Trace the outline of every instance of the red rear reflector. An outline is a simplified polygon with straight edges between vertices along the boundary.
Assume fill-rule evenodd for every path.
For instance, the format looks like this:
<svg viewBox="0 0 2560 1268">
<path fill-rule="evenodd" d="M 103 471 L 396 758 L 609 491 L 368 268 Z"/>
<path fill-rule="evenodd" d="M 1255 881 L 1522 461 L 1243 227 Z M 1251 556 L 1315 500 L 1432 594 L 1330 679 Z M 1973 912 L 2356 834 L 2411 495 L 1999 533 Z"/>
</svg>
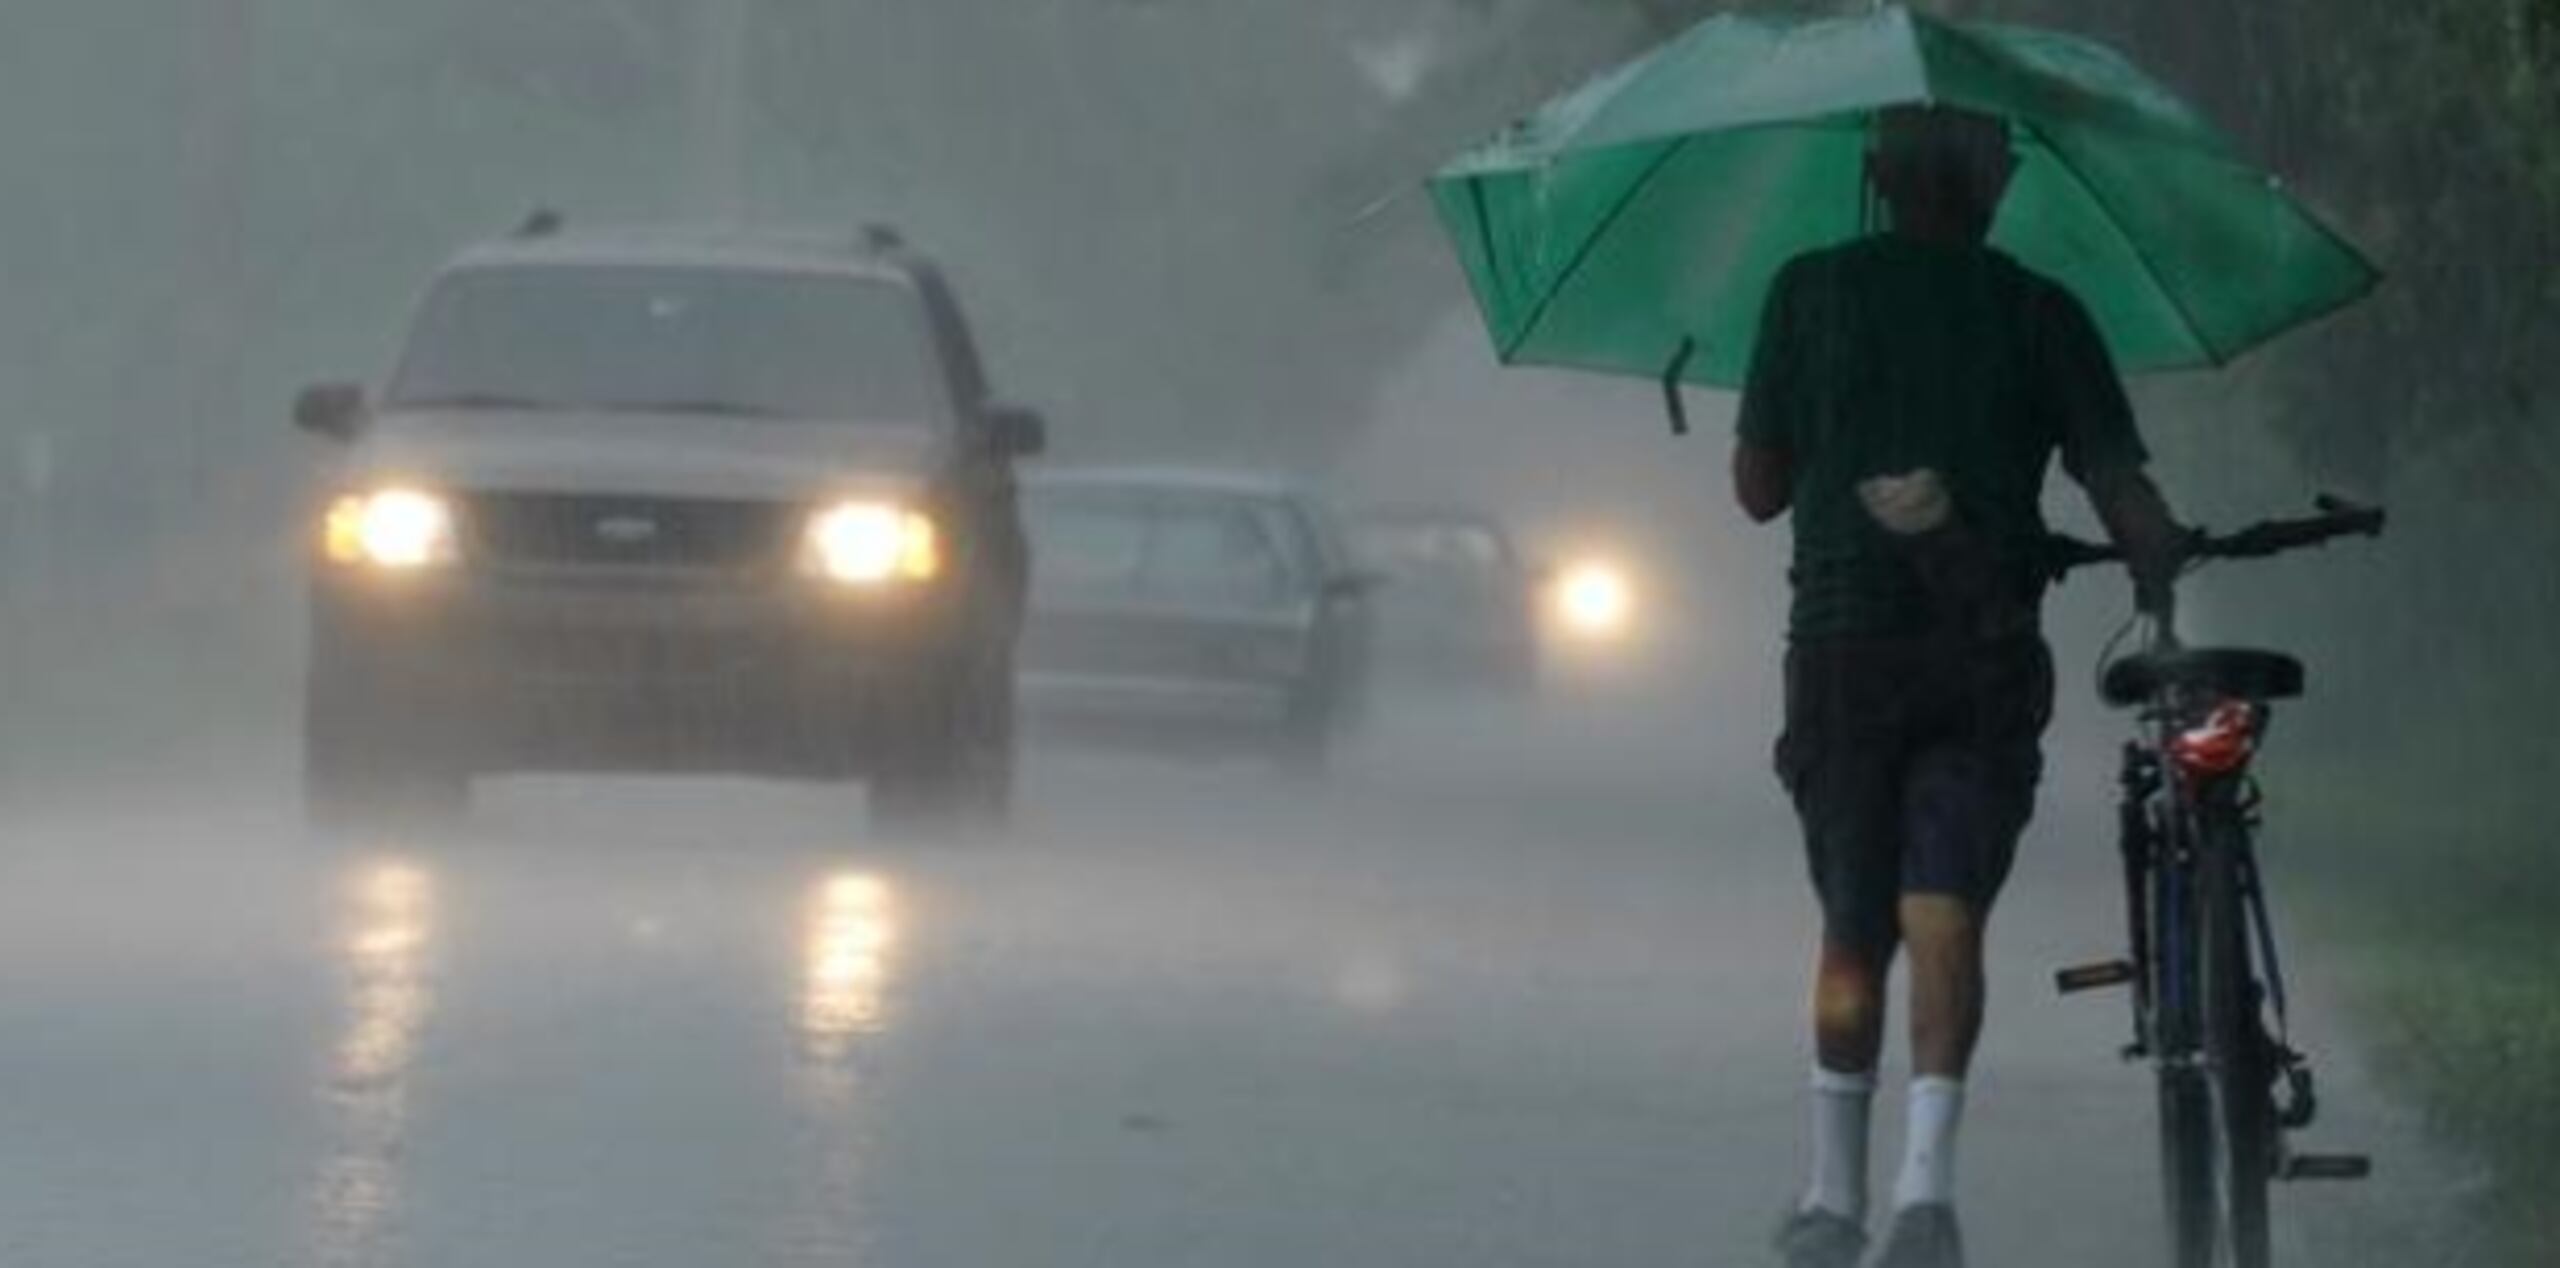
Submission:
<svg viewBox="0 0 2560 1268">
<path fill-rule="evenodd" d="M 2170 743 L 2171 754 L 2183 770 L 2197 776 L 2224 776 L 2245 768 L 2253 757 L 2260 726 L 2259 707 L 2245 701 L 2229 700 L 2215 705 L 2202 722 L 2177 734 Z"/>
</svg>

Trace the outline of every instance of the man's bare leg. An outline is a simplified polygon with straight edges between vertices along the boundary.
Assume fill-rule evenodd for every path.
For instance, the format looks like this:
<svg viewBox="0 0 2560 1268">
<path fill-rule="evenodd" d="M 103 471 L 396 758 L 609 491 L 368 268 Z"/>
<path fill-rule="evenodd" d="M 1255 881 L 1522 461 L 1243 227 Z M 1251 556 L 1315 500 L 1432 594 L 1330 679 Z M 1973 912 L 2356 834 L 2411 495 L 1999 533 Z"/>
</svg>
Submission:
<svg viewBox="0 0 2560 1268">
<path fill-rule="evenodd" d="M 1899 908 L 1903 939 L 1910 952 L 1911 1036 L 1913 1070 L 1904 1161 L 1895 1189 L 1896 1209 L 1952 1204 L 1956 1137 L 1963 1106 L 1964 1082 L 1981 1030 L 1984 1015 L 1983 926 L 1977 912 L 1962 899 L 1944 895 L 1906 895 Z"/>
<path fill-rule="evenodd" d="M 1886 1014 L 1885 988 L 1892 952 L 1878 954 L 1860 951 L 1826 938 L 1820 948 L 1812 1001 L 1817 1057 L 1822 1068 L 1844 1073 L 1873 1072 L 1879 1060 Z"/>
<path fill-rule="evenodd" d="M 1948 895 L 1914 894 L 1900 900 L 1900 921 L 1910 960 L 1910 1034 L 1914 1075 L 1960 1080 L 1966 1076 L 1982 1028 L 1984 1012 L 1983 924 L 1966 901 Z"/>
<path fill-rule="evenodd" d="M 1869 1121 L 1886 1011 L 1886 976 L 1890 954 L 1864 953 L 1826 939 L 1819 954 L 1812 996 L 1816 1057 L 1811 1086 L 1812 1170 L 1804 1200 L 1805 1208 L 1826 1211 L 1854 1223 L 1863 1222 L 1867 1205 Z"/>
</svg>

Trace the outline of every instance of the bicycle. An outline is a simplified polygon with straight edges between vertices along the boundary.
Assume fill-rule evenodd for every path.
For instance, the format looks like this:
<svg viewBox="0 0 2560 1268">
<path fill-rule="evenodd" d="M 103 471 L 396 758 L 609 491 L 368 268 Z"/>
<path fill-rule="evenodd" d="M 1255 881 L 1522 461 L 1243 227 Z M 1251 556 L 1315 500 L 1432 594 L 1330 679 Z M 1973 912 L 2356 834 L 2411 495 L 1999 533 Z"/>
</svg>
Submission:
<svg viewBox="0 0 2560 1268">
<path fill-rule="evenodd" d="M 2152 616 L 2150 637 L 2140 652 L 2105 662 L 2099 692 L 2108 705 L 2134 711 L 2139 731 L 2123 751 L 2118 818 L 2128 912 L 2128 957 L 2060 971 L 2055 984 L 2064 994 L 2115 986 L 2131 987 L 2135 1036 L 2123 1055 L 2152 1064 L 2158 1084 L 2165 1200 L 2173 1268 L 2266 1268 L 2270 1260 L 2268 1189 L 2274 1180 L 2361 1179 L 2371 1172 L 2366 1157 L 2293 1153 L 2288 1135 L 2311 1124 L 2318 1104 L 2310 1063 L 2288 1040 L 2285 986 L 2254 845 L 2261 818 L 2252 764 L 2267 734 L 2274 702 L 2303 694 L 2302 662 L 2273 650 L 2186 647 L 2177 640 L 2173 608 Z M 2196 534 L 2188 541 L 2188 567 L 2212 560 L 2264 558 L 2345 537 L 2380 535 L 2385 513 L 2322 497 L 2312 518 L 2268 521 L 2229 535 Z M 2056 582 L 2076 568 L 2123 560 L 2119 549 L 2056 536 L 2046 564 Z"/>
</svg>

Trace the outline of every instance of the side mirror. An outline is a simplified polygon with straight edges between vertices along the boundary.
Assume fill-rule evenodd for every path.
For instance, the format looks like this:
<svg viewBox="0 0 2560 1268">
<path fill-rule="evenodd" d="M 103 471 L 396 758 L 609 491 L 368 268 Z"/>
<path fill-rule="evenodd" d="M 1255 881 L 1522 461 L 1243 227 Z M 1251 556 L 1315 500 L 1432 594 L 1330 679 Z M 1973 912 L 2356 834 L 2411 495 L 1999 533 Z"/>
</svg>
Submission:
<svg viewBox="0 0 2560 1268">
<path fill-rule="evenodd" d="M 988 406 L 986 415 L 993 442 L 999 452 L 1016 457 L 1033 457 L 1046 452 L 1048 441 L 1046 419 L 1036 410 L 1026 406 L 999 403 Z"/>
<path fill-rule="evenodd" d="M 342 442 L 352 440 L 363 427 L 368 411 L 365 391 L 361 386 L 350 383 L 326 383 L 305 388 L 296 399 L 293 414 L 294 425 L 303 431 Z"/>
</svg>

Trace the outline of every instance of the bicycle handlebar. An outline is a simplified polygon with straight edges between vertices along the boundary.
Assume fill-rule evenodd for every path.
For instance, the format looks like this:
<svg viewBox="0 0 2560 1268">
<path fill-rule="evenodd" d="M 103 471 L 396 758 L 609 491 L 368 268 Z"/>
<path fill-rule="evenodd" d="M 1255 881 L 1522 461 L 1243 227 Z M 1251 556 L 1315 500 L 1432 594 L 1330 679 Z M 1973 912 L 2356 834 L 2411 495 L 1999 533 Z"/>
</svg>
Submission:
<svg viewBox="0 0 2560 1268">
<path fill-rule="evenodd" d="M 2315 501 L 2318 514 L 2303 518 L 2268 520 L 2228 534 L 2214 534 L 2198 530 L 2190 535 L 2183 554 L 2190 560 L 2262 558 L 2319 545 L 2343 536 L 2380 536 L 2387 519 L 2382 508 L 2361 506 L 2324 494 Z M 2124 560 L 2124 551 L 2113 544 L 2093 543 L 2057 533 L 2047 538 L 2045 565 L 2051 578 L 2058 579 L 2077 568 Z"/>
</svg>

